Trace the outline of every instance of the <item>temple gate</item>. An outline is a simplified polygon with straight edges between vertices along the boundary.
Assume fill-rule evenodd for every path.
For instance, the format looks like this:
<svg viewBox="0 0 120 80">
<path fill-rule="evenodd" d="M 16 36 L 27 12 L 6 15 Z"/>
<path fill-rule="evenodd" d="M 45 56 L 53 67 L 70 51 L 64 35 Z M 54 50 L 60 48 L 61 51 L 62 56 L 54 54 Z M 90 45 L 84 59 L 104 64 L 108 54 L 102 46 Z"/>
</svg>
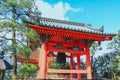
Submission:
<svg viewBox="0 0 120 80">
<path fill-rule="evenodd" d="M 46 79 L 46 74 L 49 73 L 68 73 L 70 74 L 70 78 L 74 78 L 74 74 L 77 74 L 77 79 L 81 79 L 81 74 L 87 74 L 87 79 L 92 79 L 91 68 L 90 56 L 90 52 L 89 48 L 93 42 L 98 41 L 100 45 L 101 41 L 112 40 L 113 36 L 115 36 L 115 34 L 109 34 L 103 33 L 103 27 L 99 29 L 92 28 L 90 24 L 86 24 L 71 22 L 60 20 L 53 19 L 47 18 L 43 18 L 43 16 L 40 20 L 40 25 L 38 26 L 30 24 L 29 27 L 36 31 L 40 36 L 40 40 L 44 43 L 39 47 L 41 48 L 40 50 L 39 57 L 37 55 L 38 61 L 32 60 L 29 62 L 37 65 L 41 68 L 38 70 L 37 77 L 40 79 Z M 56 57 L 58 58 L 58 62 L 65 63 L 66 58 L 69 58 L 70 60 L 70 69 L 50 69 L 46 66 L 48 66 L 48 62 L 47 61 L 48 57 Z M 85 55 L 86 57 L 86 70 L 82 70 L 81 67 L 81 61 L 80 57 L 82 56 Z M 77 69 L 74 69 L 74 63 L 73 59 L 76 57 L 77 59 Z M 20 62 L 24 62 L 24 59 L 22 59 L 18 61 Z M 57 52 L 57 55 L 54 54 L 54 52 Z M 61 60 L 62 58 L 62 62 Z M 67 53 L 69 54 L 66 54 Z"/>
</svg>

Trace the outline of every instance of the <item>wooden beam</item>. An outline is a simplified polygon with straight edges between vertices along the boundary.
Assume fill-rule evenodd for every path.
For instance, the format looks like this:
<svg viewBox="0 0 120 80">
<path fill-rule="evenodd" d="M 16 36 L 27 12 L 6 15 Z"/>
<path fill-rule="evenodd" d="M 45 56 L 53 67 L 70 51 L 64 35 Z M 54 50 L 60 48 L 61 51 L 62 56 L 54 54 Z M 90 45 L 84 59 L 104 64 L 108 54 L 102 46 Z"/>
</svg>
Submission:
<svg viewBox="0 0 120 80">
<path fill-rule="evenodd" d="M 72 47 L 76 44 L 73 42 L 63 42 L 61 41 L 60 43 L 65 47 Z M 59 43 L 58 41 L 48 41 L 48 45 L 53 46 L 54 46 Z"/>
<path fill-rule="evenodd" d="M 70 70 L 74 70 L 74 60 L 72 56 L 72 55 L 71 53 L 70 64 Z M 70 78 L 74 78 L 74 74 L 72 73 L 70 73 Z"/>
<path fill-rule="evenodd" d="M 46 50 L 47 46 L 45 42 L 41 47 L 40 51 L 39 60 L 38 67 L 39 65 L 40 69 L 38 71 L 37 77 L 40 79 L 46 79 L 47 65 L 47 48 Z"/>
<path fill-rule="evenodd" d="M 81 55 L 77 54 L 77 70 L 81 70 L 81 63 L 80 56 Z M 79 72 L 77 75 L 78 80 L 79 79 L 81 79 L 81 74 Z"/>
<path fill-rule="evenodd" d="M 86 57 L 86 62 L 87 74 L 87 79 L 91 79 L 90 80 L 92 79 L 92 72 L 91 67 L 90 56 L 90 52 L 89 47 L 86 47 L 86 52 L 87 50 Z"/>
<path fill-rule="evenodd" d="M 62 69 L 47 69 L 47 72 L 50 73 L 87 73 L 87 70 L 68 70 L 64 69 L 66 70 Z"/>
<path fill-rule="evenodd" d="M 47 54 L 47 57 L 58 57 L 54 54 Z M 73 58 L 78 56 L 74 53 L 73 54 L 75 55 L 70 56 L 66 56 L 66 58 L 70 58 L 73 57 Z M 79 56 L 85 55 L 86 54 L 83 54 Z"/>
<path fill-rule="evenodd" d="M 51 47 L 48 46 L 48 51 L 59 52 L 61 52 L 66 53 L 66 52 L 70 53 L 74 53 L 82 55 L 86 55 L 84 54 L 87 53 L 79 50 L 71 50 L 63 49 L 59 49 Z"/>
<path fill-rule="evenodd" d="M 23 59 L 19 59 L 16 61 L 23 63 L 27 61 L 29 61 L 27 62 L 33 64 L 38 65 L 38 61 L 34 60 L 29 59 L 31 60 L 29 60 Z"/>
</svg>

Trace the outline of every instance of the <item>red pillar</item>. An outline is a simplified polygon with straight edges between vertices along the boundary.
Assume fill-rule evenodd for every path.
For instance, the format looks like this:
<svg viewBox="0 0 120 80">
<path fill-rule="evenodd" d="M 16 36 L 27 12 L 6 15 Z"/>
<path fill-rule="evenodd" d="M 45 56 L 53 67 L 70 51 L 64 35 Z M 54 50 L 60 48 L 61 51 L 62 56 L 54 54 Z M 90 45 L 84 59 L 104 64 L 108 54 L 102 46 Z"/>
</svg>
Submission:
<svg viewBox="0 0 120 80">
<path fill-rule="evenodd" d="M 70 62 L 70 70 L 73 70 L 74 68 L 74 62 L 72 54 L 71 53 Z M 70 78 L 74 78 L 74 74 L 72 73 L 70 73 Z"/>
<path fill-rule="evenodd" d="M 92 79 L 91 68 L 90 55 L 89 47 L 87 47 L 86 50 L 86 62 L 87 74 L 87 79 Z"/>
<path fill-rule="evenodd" d="M 46 79 L 47 65 L 47 56 L 46 43 L 44 43 L 41 47 L 40 53 L 39 56 L 39 64 L 38 62 L 39 69 L 37 75 L 38 79 Z"/>
<path fill-rule="evenodd" d="M 80 70 L 81 70 L 81 63 L 80 58 L 80 54 L 77 54 L 77 69 Z M 81 73 L 78 73 L 77 75 L 77 79 L 81 79 Z"/>
</svg>

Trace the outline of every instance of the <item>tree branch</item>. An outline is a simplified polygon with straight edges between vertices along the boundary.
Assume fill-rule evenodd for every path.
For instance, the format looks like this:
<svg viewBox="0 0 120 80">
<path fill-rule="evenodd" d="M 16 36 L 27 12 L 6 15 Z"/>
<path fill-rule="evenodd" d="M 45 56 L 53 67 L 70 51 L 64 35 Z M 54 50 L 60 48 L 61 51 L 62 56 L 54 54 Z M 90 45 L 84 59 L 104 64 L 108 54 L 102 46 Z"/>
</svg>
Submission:
<svg viewBox="0 0 120 80">
<path fill-rule="evenodd" d="M 2 39 L 9 40 L 14 40 L 10 38 L 6 38 L 5 36 L 0 36 Z M 24 46 L 26 46 L 23 42 L 17 39 L 14 39 L 19 42 Z"/>
</svg>

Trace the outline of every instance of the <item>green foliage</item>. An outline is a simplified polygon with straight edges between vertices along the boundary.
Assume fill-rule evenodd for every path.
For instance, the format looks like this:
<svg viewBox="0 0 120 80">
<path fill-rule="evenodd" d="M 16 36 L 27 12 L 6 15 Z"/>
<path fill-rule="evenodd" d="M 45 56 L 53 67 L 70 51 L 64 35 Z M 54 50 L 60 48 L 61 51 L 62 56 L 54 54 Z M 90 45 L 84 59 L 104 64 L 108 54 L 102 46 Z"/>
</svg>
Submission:
<svg viewBox="0 0 120 80">
<path fill-rule="evenodd" d="M 36 73 L 38 69 L 38 67 L 32 64 L 30 64 L 26 65 L 26 63 L 22 63 L 19 68 L 20 76 L 23 77 L 26 73 L 28 77 L 35 77 L 36 75 Z"/>
<path fill-rule="evenodd" d="M 119 68 L 120 64 L 120 55 L 118 52 L 119 55 L 117 56 L 116 57 L 116 58 L 111 61 L 111 64 L 113 77 L 114 80 L 118 80 L 120 77 L 119 75 L 120 71 L 120 66 Z"/>
<path fill-rule="evenodd" d="M 120 32 L 119 30 L 117 36 L 115 36 L 111 43 L 108 44 L 108 48 L 110 49 L 114 49 L 116 51 L 120 53 Z"/>
<path fill-rule="evenodd" d="M 23 22 L 25 21 L 24 20 L 28 19 L 32 19 L 35 23 L 38 18 L 39 19 L 40 17 L 40 13 L 36 7 L 34 1 L 35 0 L 2 0 L 0 4 L 0 29 L 1 31 L 5 29 L 9 31 L 7 32 L 12 32 L 16 33 L 13 35 L 15 35 L 13 39 L 13 37 L 9 38 L 6 37 L 7 34 L 6 34 L 2 37 L 4 37 L 4 39 L 13 41 L 13 40 L 15 41 L 13 45 L 13 42 L 12 45 L 8 46 L 7 45 L 7 49 L 10 49 L 9 52 L 10 51 L 15 52 L 15 50 L 14 45 L 15 46 L 17 47 L 15 43 L 15 42 L 19 44 L 17 44 L 18 46 L 21 42 L 23 47 L 26 44 L 22 43 L 22 41 L 17 39 L 16 36 L 20 36 L 21 39 L 26 39 L 26 43 L 28 41 L 34 41 L 34 38 L 38 37 L 38 34 L 33 30 L 28 28 L 28 24 Z M 37 18 L 37 19 L 35 19 L 32 17 L 35 16 L 35 18 Z M 13 48 L 14 48 L 13 50 L 11 50 Z"/>
<path fill-rule="evenodd" d="M 56 59 L 52 59 L 52 63 L 47 67 L 54 69 L 69 69 L 69 63 L 61 64 L 56 63 Z"/>
<path fill-rule="evenodd" d="M 116 57 L 111 59 L 111 62 L 112 72 L 114 80 L 118 80 L 118 78 L 120 78 L 119 74 L 120 72 L 120 66 L 119 68 L 120 64 L 120 57 L 119 59 L 120 55 L 120 31 L 118 31 L 118 33 L 114 38 L 111 43 L 108 44 L 108 48 L 111 49 L 113 49 L 113 53 L 117 53 L 119 55 L 116 55 Z"/>
<path fill-rule="evenodd" d="M 29 59 L 30 56 L 32 52 L 30 48 L 27 46 L 22 47 L 24 46 L 18 46 L 18 52 L 19 54 L 23 54 L 25 58 L 25 59 Z"/>
<path fill-rule="evenodd" d="M 35 23 L 36 25 L 36 21 L 38 24 L 40 17 L 40 13 L 35 5 L 34 0 L 0 0 L 0 30 L 1 32 L 5 32 L 5 34 L 3 35 L 0 34 L 0 37 L 4 39 L 0 41 L 7 40 L 9 41 L 7 45 L 4 47 L 6 47 L 6 51 L 11 52 L 12 52 L 13 58 L 13 64 L 15 67 L 13 67 L 14 69 L 13 73 L 16 77 L 17 72 L 17 68 L 16 64 L 17 66 L 17 61 L 15 61 L 17 57 L 16 57 L 18 52 L 19 53 L 24 54 L 25 58 L 27 58 L 28 59 L 31 53 L 31 51 L 28 46 L 27 43 L 27 41 L 33 40 L 34 42 L 34 37 L 35 39 L 38 35 L 35 33 L 36 32 L 28 28 L 28 23 L 23 22 L 26 20 L 32 20 L 34 25 Z M 10 34 L 9 35 L 9 37 L 5 36 L 9 33 L 10 33 L 12 33 L 11 37 L 10 38 Z M 23 41 L 23 39 L 26 40 L 26 45 Z M 12 79 L 15 80 L 17 79 Z M 19 40 L 18 38 L 19 36 Z M 4 44 L 6 44 L 5 42 Z"/>
<path fill-rule="evenodd" d="M 17 49 L 17 45 L 16 44 L 12 44 L 10 45 L 5 47 L 5 50 L 8 52 L 12 52 L 13 56 L 15 54 Z"/>
<path fill-rule="evenodd" d="M 15 23 L 17 22 L 15 22 L 12 20 L 10 21 L 3 21 L 0 25 L 0 27 L 1 29 L 6 28 L 11 28 L 19 25 Z"/>
<path fill-rule="evenodd" d="M 93 66 L 92 70 L 94 71 L 94 77 L 103 77 L 109 79 L 113 79 L 118 80 L 118 77 L 120 76 L 118 76 L 120 72 L 119 62 L 119 58 L 120 54 L 117 52 L 110 52 L 112 53 L 107 53 L 101 56 L 95 57 L 93 60 L 92 66 Z"/>
<path fill-rule="evenodd" d="M 27 46 L 20 46 L 19 44 L 19 46 L 15 44 L 12 44 L 12 45 L 5 47 L 5 50 L 8 52 L 12 52 L 13 56 L 16 52 L 19 54 L 23 54 L 25 57 L 25 59 L 29 59 L 30 56 L 32 52 L 30 48 Z"/>
<path fill-rule="evenodd" d="M 91 56 L 94 56 L 95 52 L 99 49 L 99 46 L 97 42 L 96 42 L 92 43 L 92 44 L 90 48 L 90 52 Z"/>
<path fill-rule="evenodd" d="M 92 76 L 95 77 L 97 73 L 96 74 L 97 69 L 96 64 L 97 66 L 96 62 L 96 58 L 94 58 L 94 56 L 97 50 L 100 50 L 100 48 L 98 44 L 98 42 L 93 42 L 90 48 L 91 61 L 92 72 Z"/>
<path fill-rule="evenodd" d="M 34 42 L 36 37 L 37 39 L 39 36 L 34 30 L 30 29 L 29 28 L 25 34 L 27 36 L 28 40 L 29 41 L 33 41 Z"/>
</svg>

